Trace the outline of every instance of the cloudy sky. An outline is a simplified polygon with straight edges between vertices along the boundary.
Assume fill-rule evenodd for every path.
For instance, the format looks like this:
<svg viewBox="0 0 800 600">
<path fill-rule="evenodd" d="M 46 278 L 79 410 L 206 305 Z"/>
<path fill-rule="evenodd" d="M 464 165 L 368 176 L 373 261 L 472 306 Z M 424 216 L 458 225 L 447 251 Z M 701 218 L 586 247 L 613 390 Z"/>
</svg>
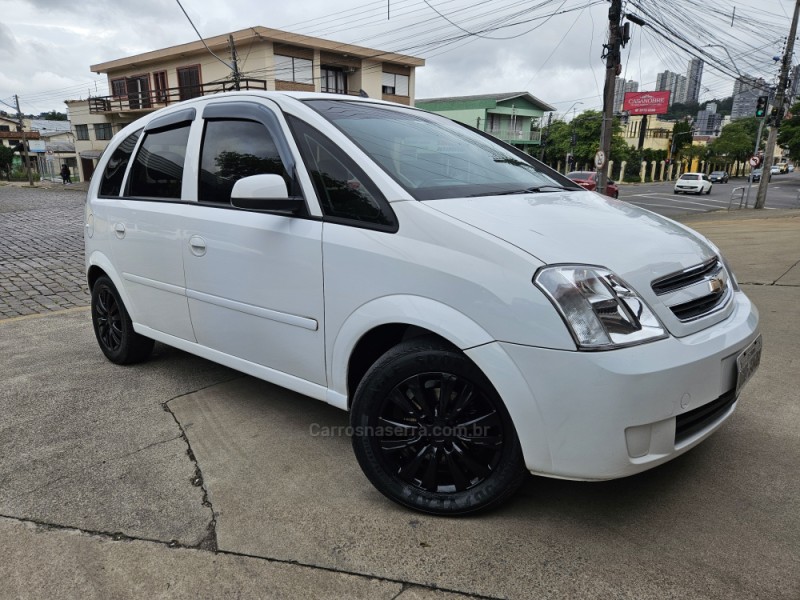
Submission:
<svg viewBox="0 0 800 600">
<path fill-rule="evenodd" d="M 266 2 L 262 0 L 180 0 L 202 36 L 211 36 L 259 25 L 426 58 L 427 65 L 417 71 L 417 98 L 525 90 L 553 105 L 563 114 L 601 108 L 604 67 L 600 57 L 608 26 L 608 1 L 599 0 L 361 0 Z M 61 0 L 0 0 L 0 102 L 11 103 L 18 93 L 23 113 L 65 109 L 63 100 L 108 94 L 105 79 L 90 72 L 89 65 L 198 39 L 176 0 L 84 0 L 70 4 Z M 644 28 L 632 24 L 632 40 L 623 51 L 623 76 L 640 82 L 640 90 L 654 89 L 656 73 L 667 69 L 684 74 L 691 52 L 705 51 L 710 59 L 703 74 L 701 100 L 731 95 L 735 70 L 775 81 L 779 69 L 771 57 L 782 53 L 794 3 L 788 0 L 625 0 L 626 12 L 644 15 L 648 23 Z"/>
</svg>

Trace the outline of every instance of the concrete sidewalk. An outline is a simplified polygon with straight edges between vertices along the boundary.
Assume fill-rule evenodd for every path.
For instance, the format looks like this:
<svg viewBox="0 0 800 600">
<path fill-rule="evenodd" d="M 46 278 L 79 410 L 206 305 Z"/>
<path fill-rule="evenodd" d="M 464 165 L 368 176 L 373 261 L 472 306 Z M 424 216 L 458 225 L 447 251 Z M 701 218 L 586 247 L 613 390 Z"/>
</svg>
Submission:
<svg viewBox="0 0 800 600">
<path fill-rule="evenodd" d="M 638 476 L 605 483 L 566 482 L 531 477 L 519 495 L 502 509 L 474 518 L 442 519 L 409 512 L 384 499 L 360 474 L 347 438 L 312 436 L 314 424 L 335 428 L 348 422 L 344 412 L 161 345 L 147 364 L 125 368 L 109 364 L 97 349 L 86 309 L 0 321 L 0 457 L 0 596 L 28 598 L 272 597 L 279 598 L 457 598 L 462 596 L 528 598 L 800 598 L 800 408 L 796 400 L 800 381 L 800 213 L 792 211 L 699 214 L 684 221 L 711 238 L 725 252 L 746 292 L 760 308 L 765 345 L 761 368 L 744 392 L 733 417 L 709 440 L 673 462 Z"/>
</svg>

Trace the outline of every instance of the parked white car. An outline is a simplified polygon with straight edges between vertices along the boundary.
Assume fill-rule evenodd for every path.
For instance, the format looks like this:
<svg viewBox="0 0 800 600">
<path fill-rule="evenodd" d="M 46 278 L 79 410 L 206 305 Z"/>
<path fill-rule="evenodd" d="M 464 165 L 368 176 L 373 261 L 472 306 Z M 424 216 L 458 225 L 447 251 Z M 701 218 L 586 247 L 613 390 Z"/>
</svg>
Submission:
<svg viewBox="0 0 800 600">
<path fill-rule="evenodd" d="M 375 100 L 321 94 L 240 92 L 198 98 L 149 114 L 120 131 L 103 154 L 89 188 L 85 214 L 86 270 L 92 298 L 92 320 L 100 348 L 111 362 L 125 364 L 146 360 L 156 340 L 339 407 L 351 413 L 353 448 L 365 475 L 390 499 L 419 511 L 460 515 L 492 506 L 511 495 L 529 473 L 577 480 L 604 480 L 634 474 L 673 459 L 708 437 L 733 413 L 742 388 L 758 366 L 761 347 L 757 311 L 739 287 L 718 249 L 692 230 L 637 207 L 587 191 L 527 155 L 480 132 L 431 113 Z"/>
<path fill-rule="evenodd" d="M 682 174 L 676 182 L 674 187 L 673 194 L 681 193 L 710 194 L 712 189 L 713 185 L 708 176 L 703 173 L 686 172 Z"/>
</svg>

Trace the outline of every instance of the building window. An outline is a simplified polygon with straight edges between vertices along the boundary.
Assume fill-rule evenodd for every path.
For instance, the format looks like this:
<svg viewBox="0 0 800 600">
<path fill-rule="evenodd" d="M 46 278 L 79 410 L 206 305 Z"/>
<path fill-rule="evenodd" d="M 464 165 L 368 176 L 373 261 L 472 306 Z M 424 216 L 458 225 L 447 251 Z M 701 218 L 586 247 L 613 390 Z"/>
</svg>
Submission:
<svg viewBox="0 0 800 600">
<path fill-rule="evenodd" d="M 113 136 L 111 123 L 95 123 L 94 128 L 95 140 L 110 140 Z"/>
<path fill-rule="evenodd" d="M 168 92 L 167 75 L 166 71 L 153 72 L 153 80 L 156 102 L 163 103 L 168 103 Z"/>
<path fill-rule="evenodd" d="M 10 126 L 6 125 L 0 125 L 0 132 L 9 132 L 10 130 Z"/>
<path fill-rule="evenodd" d="M 311 60 L 280 55 L 275 54 L 274 59 L 275 78 L 278 80 L 307 84 L 313 84 L 313 63 Z"/>
<path fill-rule="evenodd" d="M 383 72 L 382 77 L 382 94 L 404 96 L 409 96 L 409 76 Z"/>
<path fill-rule="evenodd" d="M 122 98 L 127 95 L 127 90 L 125 80 L 124 78 L 119 78 L 111 81 L 112 89 L 112 95 L 116 98 Z"/>
<path fill-rule="evenodd" d="M 347 77 L 343 70 L 335 67 L 322 67 L 321 72 L 321 92 L 344 94 L 347 94 Z"/>
<path fill-rule="evenodd" d="M 76 135 L 76 139 L 82 141 L 89 140 L 89 136 L 88 125 L 84 124 L 80 125 L 75 125 Z"/>
<path fill-rule="evenodd" d="M 202 96 L 200 69 L 200 65 L 193 65 L 193 66 L 177 68 L 177 72 L 179 91 L 179 99 L 184 100 L 197 97 Z"/>
</svg>

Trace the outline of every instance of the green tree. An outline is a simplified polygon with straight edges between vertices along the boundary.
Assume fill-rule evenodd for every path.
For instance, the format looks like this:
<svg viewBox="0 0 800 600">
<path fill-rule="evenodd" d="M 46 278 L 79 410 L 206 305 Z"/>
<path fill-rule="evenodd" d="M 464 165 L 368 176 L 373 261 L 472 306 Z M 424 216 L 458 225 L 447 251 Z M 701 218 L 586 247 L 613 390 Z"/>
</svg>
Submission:
<svg viewBox="0 0 800 600">
<path fill-rule="evenodd" d="M 63 121 L 67 121 L 68 119 L 67 114 L 52 110 L 53 111 L 44 112 L 40 113 L 36 118 L 44 120 Z"/>
<path fill-rule="evenodd" d="M 736 167 L 738 176 L 739 163 L 743 163 L 752 155 L 759 126 L 759 121 L 755 116 L 734 121 L 722 129 L 720 136 L 708 146 L 708 157 L 718 162 L 737 163 Z M 766 136 L 766 128 L 762 132 L 762 142 Z"/>
<path fill-rule="evenodd" d="M 800 101 L 792 106 L 786 118 L 783 120 L 778 133 L 778 144 L 783 147 L 788 148 L 790 157 L 795 161 L 800 160 Z"/>
<path fill-rule="evenodd" d="M 545 162 L 554 165 L 560 161 L 564 163 L 566 156 L 570 153 L 574 155 L 578 168 L 587 163 L 593 165 L 594 157 L 600 146 L 600 139 L 602 120 L 602 113 L 598 111 L 584 111 L 568 123 L 559 120 L 552 123 L 548 134 L 545 155 Z M 622 127 L 615 118 L 614 125 L 610 160 L 620 161 L 626 159 L 628 155 L 628 148 L 622 136 Z M 575 141 L 573 145 L 573 133 Z"/>
<path fill-rule="evenodd" d="M 13 156 L 13 151 L 9 148 L 1 144 L 0 145 L 0 176 L 5 176 L 6 180 L 10 179 L 10 174 L 12 166 Z"/>
</svg>

